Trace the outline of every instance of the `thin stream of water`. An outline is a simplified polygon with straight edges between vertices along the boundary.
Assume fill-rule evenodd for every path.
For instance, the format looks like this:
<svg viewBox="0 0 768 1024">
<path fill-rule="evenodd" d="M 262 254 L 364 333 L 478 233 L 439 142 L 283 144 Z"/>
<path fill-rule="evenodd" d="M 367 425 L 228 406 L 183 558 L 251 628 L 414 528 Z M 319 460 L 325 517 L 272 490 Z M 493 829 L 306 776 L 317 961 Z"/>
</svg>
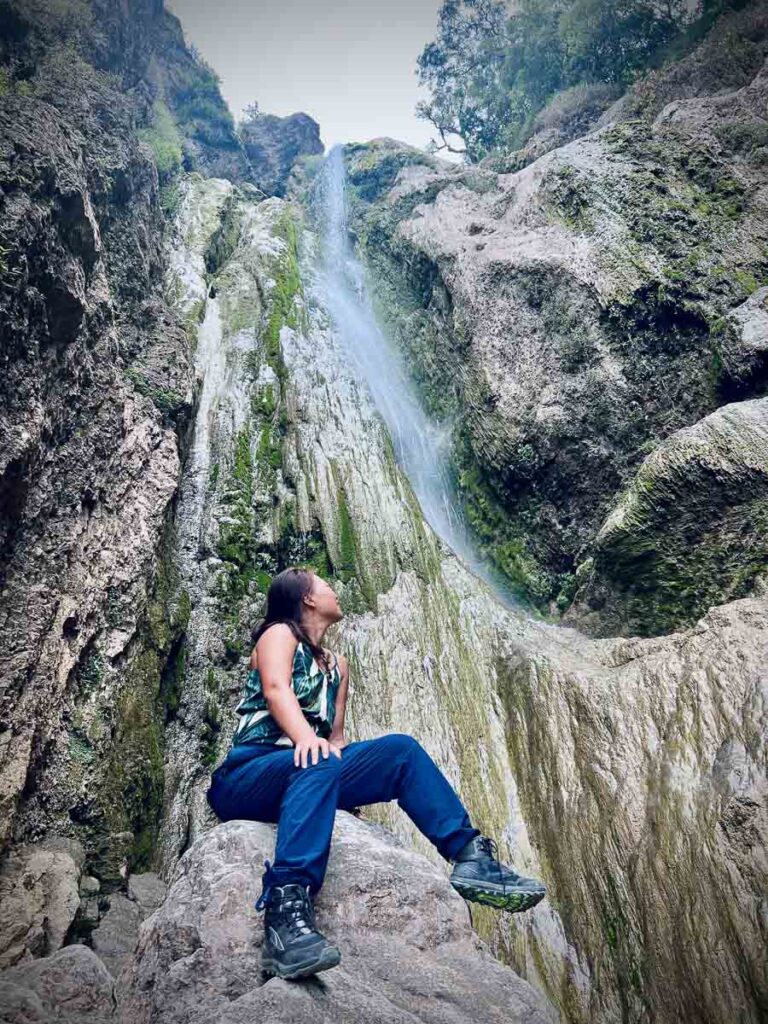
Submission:
<svg viewBox="0 0 768 1024">
<path fill-rule="evenodd" d="M 474 573 L 486 581 L 505 606 L 519 605 L 500 571 L 481 555 L 462 510 L 452 460 L 451 423 L 437 424 L 430 419 L 420 403 L 415 386 L 402 362 L 401 355 L 378 325 L 369 297 L 363 268 L 352 250 L 347 229 L 346 178 L 342 147 L 337 145 L 330 152 L 323 167 L 319 193 L 324 223 L 323 254 L 318 280 L 319 298 L 330 315 L 337 333 L 352 363 L 366 383 L 391 435 L 398 463 L 408 478 L 427 521 L 437 534 Z"/>
</svg>

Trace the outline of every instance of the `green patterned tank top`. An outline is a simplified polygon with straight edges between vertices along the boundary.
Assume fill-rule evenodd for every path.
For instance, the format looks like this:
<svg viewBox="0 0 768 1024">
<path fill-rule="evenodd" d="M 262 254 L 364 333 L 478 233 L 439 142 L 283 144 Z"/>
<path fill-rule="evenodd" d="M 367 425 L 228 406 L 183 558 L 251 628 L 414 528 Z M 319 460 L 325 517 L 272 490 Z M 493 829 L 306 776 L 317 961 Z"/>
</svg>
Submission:
<svg viewBox="0 0 768 1024">
<path fill-rule="evenodd" d="M 334 656 L 334 667 L 326 674 L 319 666 L 311 651 L 303 642 L 299 642 L 294 655 L 291 685 L 306 719 L 317 735 L 327 739 L 332 730 L 335 710 L 335 699 L 340 683 L 340 671 L 338 661 Z M 249 669 L 244 696 L 235 710 L 241 716 L 233 735 L 232 746 L 247 743 L 264 743 L 294 746 L 293 742 L 269 712 L 258 669 Z"/>
</svg>

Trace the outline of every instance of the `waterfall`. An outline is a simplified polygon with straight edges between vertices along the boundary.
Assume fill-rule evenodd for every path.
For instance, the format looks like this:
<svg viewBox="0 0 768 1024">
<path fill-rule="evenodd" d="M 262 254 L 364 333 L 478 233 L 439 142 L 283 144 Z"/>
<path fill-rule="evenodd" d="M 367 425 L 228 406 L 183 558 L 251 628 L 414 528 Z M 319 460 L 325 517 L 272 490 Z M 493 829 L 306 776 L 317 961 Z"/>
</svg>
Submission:
<svg viewBox="0 0 768 1024">
<path fill-rule="evenodd" d="M 329 152 L 319 177 L 318 208 L 323 237 L 323 253 L 315 282 L 317 301 L 328 311 L 343 348 L 360 378 L 365 381 L 391 436 L 398 464 L 409 480 L 427 522 L 446 545 L 477 575 L 489 584 L 501 602 L 510 607 L 520 605 L 501 572 L 482 555 L 461 507 L 452 457 L 453 423 L 436 424 L 425 411 L 399 352 L 378 323 L 371 304 L 364 268 L 353 252 L 347 229 L 346 174 L 342 146 L 338 145 Z"/>
</svg>

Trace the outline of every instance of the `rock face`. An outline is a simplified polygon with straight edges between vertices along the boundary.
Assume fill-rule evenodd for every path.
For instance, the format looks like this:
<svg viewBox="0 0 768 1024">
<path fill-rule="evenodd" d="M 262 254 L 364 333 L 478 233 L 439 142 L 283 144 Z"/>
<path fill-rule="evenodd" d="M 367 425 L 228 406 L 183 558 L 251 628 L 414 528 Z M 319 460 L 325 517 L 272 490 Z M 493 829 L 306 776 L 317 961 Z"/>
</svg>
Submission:
<svg viewBox="0 0 768 1024">
<path fill-rule="evenodd" d="M 253 168 L 253 180 L 267 196 L 284 196 L 290 171 L 300 156 L 323 154 L 324 146 L 320 139 L 320 126 L 305 113 L 296 113 L 284 118 L 259 112 L 240 125 L 240 132 L 246 152 Z"/>
<path fill-rule="evenodd" d="M 0 207 L 3 360 L 0 438 L 1 569 L 0 622 L 3 705 L 1 814 L 3 843 L 32 841 L 52 831 L 77 836 L 85 848 L 91 871 L 108 885 L 120 885 L 124 857 L 140 860 L 157 816 L 162 772 L 160 670 L 174 630 L 157 601 L 159 551 L 179 474 L 182 441 L 193 412 L 194 390 L 187 338 L 163 299 L 162 219 L 155 166 L 135 134 L 142 103 L 122 90 L 130 53 L 120 51 L 120 32 L 137 27 L 149 34 L 157 5 L 126 7 L 93 39 L 88 33 L 91 20 L 66 19 L 69 6 L 12 5 L 11 66 L 16 72 L 0 96 L 2 201 Z"/>
<path fill-rule="evenodd" d="M 467 506 L 487 550 L 525 597 L 554 615 L 571 606 L 578 585 L 577 568 L 596 555 L 596 537 L 648 454 L 663 441 L 729 402 L 763 395 L 766 381 L 761 339 L 747 364 L 733 358 L 734 311 L 749 302 L 767 276 L 768 194 L 761 128 L 768 78 L 761 59 L 735 91 L 675 100 L 629 122 L 616 120 L 510 174 L 497 174 L 486 168 L 453 168 L 388 139 L 346 149 L 358 248 L 369 264 L 382 315 L 388 318 L 435 415 L 453 424 Z M 631 618 L 590 616 L 583 624 L 595 631 L 657 633 L 692 623 L 706 604 L 746 594 L 761 564 L 754 563 L 747 574 L 734 566 L 699 581 L 698 600 L 669 605 L 665 616 L 657 604 L 633 605 Z M 749 28 L 753 56 L 768 36 L 765 9 L 753 8 Z"/>
<path fill-rule="evenodd" d="M 744 590 L 744 582 L 763 570 L 768 560 L 768 398 L 726 405 L 694 425 L 667 437 L 643 462 L 629 487 L 595 537 L 593 557 L 578 570 L 585 578 L 566 617 L 585 622 L 590 614 L 599 619 L 602 629 L 620 631 L 624 624 L 637 633 L 648 623 L 662 631 L 669 623 L 681 624 L 703 613 L 708 607 Z"/>
<path fill-rule="evenodd" d="M 765 683 L 762 675 L 765 597 L 736 602 L 710 614 L 690 631 L 655 640 L 589 640 L 575 630 L 547 624 L 502 606 L 484 584 L 442 546 L 428 525 L 389 449 L 381 421 L 322 306 L 316 279 L 316 241 L 298 207 L 273 199 L 263 202 L 241 190 L 223 199 L 221 182 L 195 180 L 182 205 L 186 246 L 217 235 L 216 220 L 240 224 L 213 278 L 204 323 L 215 326 L 230 369 L 246 359 L 251 375 L 209 372 L 221 396 L 211 405 L 201 442 L 220 465 L 197 494 L 204 534 L 220 545 L 206 588 L 230 598 L 200 603 L 189 647 L 195 658 L 181 698 L 192 727 L 214 692 L 220 707 L 218 739 L 206 754 L 193 727 L 177 733 L 164 844 L 168 873 L 181 849 L 178 836 L 200 837 L 212 823 L 202 798 L 208 771 L 225 751 L 242 685 L 236 662 L 219 653 L 224 635 L 233 652 L 259 608 L 259 570 L 275 551 L 287 560 L 303 548 L 327 576 L 333 573 L 347 613 L 332 643 L 347 652 L 353 669 L 348 734 L 363 739 L 397 727 L 419 737 L 461 794 L 475 822 L 500 839 L 514 864 L 548 879 L 553 897 L 520 920 L 473 908 L 473 922 L 495 953 L 547 993 L 568 1020 L 641 1020 L 649 1005 L 659 1021 L 728 1019 L 743 1004 L 755 1021 L 767 982 L 759 962 L 765 938 L 760 909 L 765 878 Z M 238 429 L 263 440 L 250 449 L 251 509 L 278 493 L 282 508 L 250 548 L 220 540 L 240 523 L 237 503 Z M 436 863 L 437 854 L 394 804 L 365 812 Z M 702 938 L 729 933 L 732 927 L 741 936 L 730 961 L 712 961 Z M 695 906 L 701 933 L 684 925 L 687 906 Z M 658 935 L 681 956 L 656 956 Z M 176 267 L 189 266 L 203 257 L 186 254 Z M 732 408 L 762 410 L 758 399 Z M 278 335 L 279 351 L 267 346 Z"/>
<path fill-rule="evenodd" d="M 204 833 L 185 853 L 176 868 L 166 903 L 142 925 L 134 967 L 120 978 L 120 1021 L 130 1024 L 161 1020 L 167 1024 L 214 1020 L 229 1024 L 255 1019 L 286 1023 L 304 1016 L 325 1022 L 362 1021 L 378 1024 L 411 1021 L 439 1021 L 543 1024 L 557 1019 L 534 989 L 497 961 L 473 931 L 465 903 L 451 887 L 446 876 L 423 857 L 400 846 L 376 826 L 339 811 L 334 829 L 332 851 L 324 884 L 316 903 L 318 928 L 342 950 L 342 963 L 307 985 L 262 976 L 259 969 L 264 917 L 252 908 L 259 891 L 258 868 L 274 849 L 274 826 L 233 820 Z"/>
<path fill-rule="evenodd" d="M 0 969 L 12 966 L 20 961 L 53 953 L 61 947 L 78 910 L 80 902 L 79 884 L 84 858 L 82 847 L 76 841 L 52 838 L 38 845 L 18 848 L 4 861 L 0 878 Z"/>
</svg>

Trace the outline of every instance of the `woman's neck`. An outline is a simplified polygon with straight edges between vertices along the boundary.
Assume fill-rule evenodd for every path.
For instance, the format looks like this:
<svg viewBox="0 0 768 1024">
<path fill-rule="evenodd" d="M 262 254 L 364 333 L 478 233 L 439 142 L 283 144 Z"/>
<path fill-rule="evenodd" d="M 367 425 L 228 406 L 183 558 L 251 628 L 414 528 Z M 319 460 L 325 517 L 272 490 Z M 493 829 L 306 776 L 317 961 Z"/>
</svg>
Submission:
<svg viewBox="0 0 768 1024">
<path fill-rule="evenodd" d="M 304 631 L 311 641 L 318 646 L 322 646 L 323 638 L 329 624 L 321 622 L 309 622 L 303 621 L 302 624 Z"/>
</svg>

